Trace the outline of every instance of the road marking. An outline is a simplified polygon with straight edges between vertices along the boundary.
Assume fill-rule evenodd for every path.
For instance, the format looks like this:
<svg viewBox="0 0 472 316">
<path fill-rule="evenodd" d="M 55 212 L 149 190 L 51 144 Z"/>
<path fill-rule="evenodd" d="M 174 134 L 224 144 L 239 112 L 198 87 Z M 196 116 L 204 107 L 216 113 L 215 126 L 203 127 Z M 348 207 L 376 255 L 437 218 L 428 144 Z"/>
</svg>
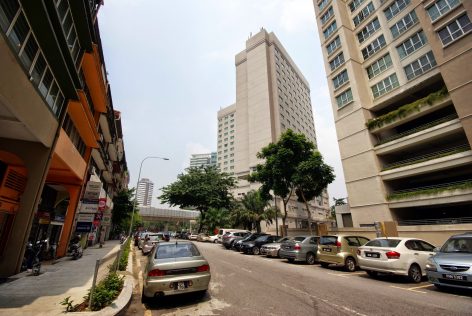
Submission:
<svg viewBox="0 0 472 316">
<path fill-rule="evenodd" d="M 348 277 L 346 275 L 337 273 L 330 273 L 328 272 L 329 275 L 332 275 L 340 277 Z"/>
<path fill-rule="evenodd" d="M 347 273 L 332 273 L 328 272 L 328 274 L 341 277 L 349 277 L 355 275 L 365 274 L 365 272 L 361 272 Z"/>
<path fill-rule="evenodd" d="M 248 269 L 244 268 L 241 267 L 241 269 L 249 273 L 252 273 L 252 271 Z"/>
<path fill-rule="evenodd" d="M 337 304 L 329 301 L 329 300 L 321 298 L 298 289 L 287 285 L 283 283 L 281 285 L 292 290 L 308 296 L 314 299 L 321 301 L 330 306 L 333 307 L 344 310 L 353 314 L 360 316 L 368 316 L 357 311 L 346 306 L 340 305 Z"/>
<path fill-rule="evenodd" d="M 408 289 L 411 290 L 422 288 L 433 287 L 433 285 L 431 284 L 425 284 L 427 285 L 418 286 L 410 288 Z"/>
<path fill-rule="evenodd" d="M 419 293 L 426 294 L 427 292 L 415 290 L 414 288 L 405 288 L 391 285 L 390 287 L 403 290 L 408 291 Z"/>
</svg>

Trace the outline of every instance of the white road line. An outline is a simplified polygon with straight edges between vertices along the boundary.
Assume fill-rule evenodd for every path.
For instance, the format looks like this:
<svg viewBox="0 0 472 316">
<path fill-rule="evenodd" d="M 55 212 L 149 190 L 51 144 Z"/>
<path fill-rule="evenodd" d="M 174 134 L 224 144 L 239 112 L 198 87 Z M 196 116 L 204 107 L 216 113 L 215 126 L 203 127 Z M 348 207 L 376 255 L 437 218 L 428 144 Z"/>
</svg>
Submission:
<svg viewBox="0 0 472 316">
<path fill-rule="evenodd" d="M 327 274 L 332 275 L 340 277 L 348 277 L 348 275 L 336 273 L 329 273 Z"/>
<path fill-rule="evenodd" d="M 321 301 L 330 306 L 340 309 L 342 309 L 349 312 L 359 316 L 366 316 L 366 315 L 356 311 L 346 306 L 336 304 L 326 299 L 324 299 L 308 293 L 282 283 L 282 287 L 283 286 L 292 290 L 308 296 L 314 299 Z"/>
<path fill-rule="evenodd" d="M 249 273 L 252 273 L 252 271 L 248 269 L 244 268 L 241 267 L 241 269 Z"/>
<path fill-rule="evenodd" d="M 433 287 L 433 285 L 431 284 L 425 284 L 427 285 L 418 286 L 410 288 L 408 289 L 411 290 L 422 288 Z"/>
<path fill-rule="evenodd" d="M 416 289 L 406 288 L 400 287 L 391 285 L 390 287 L 403 290 L 408 291 L 419 293 L 426 294 L 427 292 L 415 290 Z"/>
</svg>

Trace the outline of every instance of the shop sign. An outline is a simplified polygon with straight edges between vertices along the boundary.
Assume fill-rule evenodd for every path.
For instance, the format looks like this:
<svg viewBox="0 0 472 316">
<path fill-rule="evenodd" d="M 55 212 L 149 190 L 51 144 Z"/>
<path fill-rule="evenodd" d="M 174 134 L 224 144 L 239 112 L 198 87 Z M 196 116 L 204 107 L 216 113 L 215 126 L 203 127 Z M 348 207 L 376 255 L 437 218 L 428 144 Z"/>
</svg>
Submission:
<svg viewBox="0 0 472 316">
<path fill-rule="evenodd" d="M 102 183 L 100 182 L 88 181 L 86 187 L 83 198 L 89 200 L 98 200 L 100 196 L 100 193 L 102 189 Z"/>
<path fill-rule="evenodd" d="M 77 221 L 80 222 L 93 222 L 95 215 L 95 213 L 79 213 L 77 217 Z"/>
<path fill-rule="evenodd" d="M 95 232 L 91 232 L 88 237 L 88 239 L 93 241 L 95 238 Z"/>
<path fill-rule="evenodd" d="M 64 222 L 65 217 L 63 216 L 65 215 L 55 215 L 54 220 L 54 221 L 59 222 Z"/>
<path fill-rule="evenodd" d="M 42 211 L 38 211 L 37 214 L 37 216 L 39 219 L 38 223 L 41 224 L 50 224 L 51 221 L 50 214 L 49 212 Z"/>
<path fill-rule="evenodd" d="M 111 215 L 104 214 L 102 218 L 102 226 L 110 226 L 111 224 Z"/>
<path fill-rule="evenodd" d="M 91 231 L 92 227 L 92 222 L 77 222 L 76 228 L 76 232 L 83 232 L 87 233 Z"/>
<path fill-rule="evenodd" d="M 98 220 L 94 220 L 93 222 L 93 226 L 96 227 L 100 226 L 100 221 Z"/>
<path fill-rule="evenodd" d="M 94 220 L 97 221 L 101 221 L 103 216 L 103 213 L 99 212 L 95 214 L 95 216 Z"/>
<path fill-rule="evenodd" d="M 85 200 L 84 199 L 81 203 L 79 210 L 79 213 L 94 213 L 98 211 L 98 203 L 94 201 L 93 202 Z"/>
<path fill-rule="evenodd" d="M 106 200 L 108 199 L 104 198 L 100 198 L 98 202 L 98 210 L 100 211 L 104 211 L 106 207 Z"/>
</svg>

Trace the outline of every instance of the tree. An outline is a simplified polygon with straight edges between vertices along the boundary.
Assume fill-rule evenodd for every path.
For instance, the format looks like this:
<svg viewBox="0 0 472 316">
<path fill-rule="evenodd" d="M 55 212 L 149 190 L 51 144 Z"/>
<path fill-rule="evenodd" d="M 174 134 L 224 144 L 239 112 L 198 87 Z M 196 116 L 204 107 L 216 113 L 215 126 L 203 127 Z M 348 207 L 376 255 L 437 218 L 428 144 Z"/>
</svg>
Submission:
<svg viewBox="0 0 472 316">
<path fill-rule="evenodd" d="M 117 194 L 113 199 L 112 221 L 114 233 L 119 233 L 123 231 L 128 231 L 129 226 L 134 204 L 134 189 L 125 189 L 117 193 Z"/>
<path fill-rule="evenodd" d="M 205 215 L 205 219 L 203 220 L 199 217 L 197 222 L 207 229 L 208 232 L 212 234 L 216 228 L 225 227 L 229 226 L 231 221 L 230 218 L 230 214 L 229 210 L 224 208 L 220 209 L 213 208 L 209 208 Z"/>
<path fill-rule="evenodd" d="M 206 167 L 204 168 L 189 168 L 186 173 L 179 174 L 177 180 L 169 185 L 162 188 L 162 194 L 159 198 L 162 202 L 170 204 L 172 206 L 178 206 L 181 208 L 193 208 L 199 211 L 201 220 L 198 231 L 200 234 L 202 227 L 201 223 L 205 221 L 205 215 L 209 208 L 214 208 L 218 209 L 227 207 L 231 204 L 232 196 L 229 191 L 234 185 L 236 180 L 227 173 L 220 173 L 216 167 Z"/>
<path fill-rule="evenodd" d="M 334 181 L 335 177 L 332 167 L 324 163 L 322 156 L 318 151 L 314 151 L 308 159 L 300 163 L 297 167 L 293 179 L 295 186 L 295 190 L 299 201 L 305 203 L 308 219 L 308 225 L 311 233 L 312 233 L 311 222 L 311 214 L 308 202 L 317 196 L 321 195 L 328 185 Z"/>
<path fill-rule="evenodd" d="M 251 229 L 255 228 L 258 233 L 262 232 L 260 222 L 264 220 L 271 224 L 276 215 L 274 211 L 269 207 L 269 200 L 264 196 L 260 190 L 254 191 L 254 190 L 249 192 L 244 196 L 240 202 L 239 212 L 238 212 L 242 220 L 251 225 Z"/>
<path fill-rule="evenodd" d="M 261 194 L 267 198 L 270 194 L 271 190 L 283 200 L 283 215 L 282 219 L 284 227 L 286 226 L 287 210 L 287 205 L 294 193 L 296 187 L 293 176 L 297 173 L 297 169 L 301 162 L 306 161 L 310 158 L 315 147 L 313 143 L 306 139 L 303 134 L 297 134 L 289 129 L 282 134 L 276 143 L 272 143 L 262 149 L 256 156 L 260 159 L 264 159 L 265 162 L 256 166 L 256 170 L 249 177 L 249 181 L 262 183 Z"/>
</svg>

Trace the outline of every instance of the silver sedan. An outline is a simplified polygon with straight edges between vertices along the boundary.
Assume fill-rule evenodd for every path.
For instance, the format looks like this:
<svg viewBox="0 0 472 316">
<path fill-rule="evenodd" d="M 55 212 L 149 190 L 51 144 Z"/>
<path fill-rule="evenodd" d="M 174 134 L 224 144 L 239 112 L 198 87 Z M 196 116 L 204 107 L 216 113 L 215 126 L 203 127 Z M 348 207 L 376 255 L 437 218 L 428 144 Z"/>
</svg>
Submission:
<svg viewBox="0 0 472 316">
<path fill-rule="evenodd" d="M 151 298 L 191 292 L 200 292 L 203 296 L 208 288 L 211 277 L 210 271 L 210 267 L 206 259 L 202 256 L 197 248 L 193 243 L 186 241 L 180 242 L 169 242 L 157 244 L 151 253 L 143 275 L 143 284 L 142 301 L 144 302 Z"/>
</svg>

